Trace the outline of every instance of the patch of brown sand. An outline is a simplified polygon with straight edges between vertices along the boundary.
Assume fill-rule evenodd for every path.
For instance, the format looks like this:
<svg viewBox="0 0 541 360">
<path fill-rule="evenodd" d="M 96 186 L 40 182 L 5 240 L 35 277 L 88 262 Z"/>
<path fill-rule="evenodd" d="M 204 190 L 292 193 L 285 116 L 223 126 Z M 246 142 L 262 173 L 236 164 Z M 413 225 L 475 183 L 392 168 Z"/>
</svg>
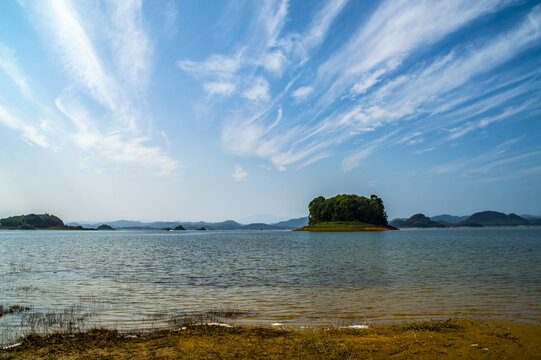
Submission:
<svg viewBox="0 0 541 360">
<path fill-rule="evenodd" d="M 412 323 L 399 325 L 379 325 L 364 329 L 286 329 L 237 327 L 227 328 L 216 326 L 196 326 L 177 331 L 164 331 L 136 337 L 123 335 L 115 331 L 97 330 L 73 336 L 55 335 L 44 337 L 27 337 L 22 345 L 8 350 L 0 350 L 0 359 L 146 359 L 150 358 L 165 359 L 241 359 L 246 358 L 291 359 L 412 359 L 453 359 L 457 358 L 474 359 L 541 359 L 541 326 L 509 322 L 485 322 L 473 320 L 449 320 Z"/>
</svg>

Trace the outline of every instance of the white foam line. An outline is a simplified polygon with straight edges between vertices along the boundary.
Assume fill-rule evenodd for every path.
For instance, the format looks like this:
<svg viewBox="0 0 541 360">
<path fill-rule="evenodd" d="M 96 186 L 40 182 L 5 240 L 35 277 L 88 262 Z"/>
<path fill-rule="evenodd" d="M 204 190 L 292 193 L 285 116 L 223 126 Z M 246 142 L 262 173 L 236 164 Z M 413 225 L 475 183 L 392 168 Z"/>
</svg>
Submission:
<svg viewBox="0 0 541 360">
<path fill-rule="evenodd" d="M 360 325 L 355 325 L 347 326 L 347 328 L 356 329 L 366 329 L 370 327 L 368 325 L 358 324 Z"/>
<path fill-rule="evenodd" d="M 231 328 L 233 327 L 232 325 L 224 323 L 208 323 L 204 325 L 213 326 L 219 326 Z"/>
<path fill-rule="evenodd" d="M 15 344 L 3 346 L 2 349 L 5 350 L 6 350 L 17 347 L 23 344 L 21 343 L 15 343 Z"/>
</svg>

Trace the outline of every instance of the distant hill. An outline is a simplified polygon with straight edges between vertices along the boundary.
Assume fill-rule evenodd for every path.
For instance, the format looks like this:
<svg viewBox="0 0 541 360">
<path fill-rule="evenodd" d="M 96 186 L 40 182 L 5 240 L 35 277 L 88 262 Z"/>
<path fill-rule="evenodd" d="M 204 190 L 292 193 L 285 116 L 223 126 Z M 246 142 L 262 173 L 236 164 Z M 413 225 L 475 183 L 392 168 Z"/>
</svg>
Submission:
<svg viewBox="0 0 541 360">
<path fill-rule="evenodd" d="M 462 226 L 519 226 L 530 225 L 531 222 L 515 214 L 506 214 L 494 211 L 484 211 L 473 214 L 465 220 L 458 223 L 455 225 Z"/>
<path fill-rule="evenodd" d="M 408 219 L 394 219 L 390 224 L 395 227 L 404 228 L 420 227 L 427 228 L 456 227 L 473 227 L 496 226 L 536 226 L 541 225 L 541 218 L 536 218 L 532 216 L 529 220 L 515 214 L 506 214 L 494 211 L 482 211 L 469 216 L 440 215 L 429 218 L 422 214 L 418 214 L 414 215 Z"/>
<path fill-rule="evenodd" d="M 242 230 L 277 230 L 281 228 L 279 228 L 273 225 L 262 223 L 253 223 L 241 227 Z"/>
<path fill-rule="evenodd" d="M 431 220 L 438 222 L 443 222 L 453 224 L 466 220 L 469 216 L 468 215 L 464 216 L 456 216 L 444 214 L 440 215 L 430 217 Z"/>
<path fill-rule="evenodd" d="M 278 222 L 273 224 L 272 225 L 278 228 L 289 229 L 294 229 L 301 228 L 308 225 L 309 219 L 307 216 L 306 217 L 296 218 L 297 219 L 292 219 L 285 221 Z"/>
<path fill-rule="evenodd" d="M 240 229 L 243 225 L 235 221 L 231 220 L 227 220 L 227 221 L 215 223 L 211 223 L 211 227 L 214 229 L 219 230 L 233 230 Z"/>
<path fill-rule="evenodd" d="M 71 222 L 66 225 L 73 226 L 83 226 L 84 228 L 95 229 L 100 225 L 105 223 L 116 229 L 124 229 L 132 227 L 142 227 L 146 226 L 145 223 L 139 221 L 123 220 L 115 220 L 117 221 L 95 222 L 97 223 L 87 222 Z"/>
<path fill-rule="evenodd" d="M 121 220 L 116 220 L 118 221 L 105 222 L 109 225 L 114 228 L 121 228 L 133 226 L 144 226 L 144 223 L 143 223 L 139 221 Z M 96 227 L 100 225 L 102 223 L 95 223 L 90 226 Z M 84 226 L 86 225 L 82 224 L 80 224 Z"/>
<path fill-rule="evenodd" d="M 199 229 L 203 227 L 208 230 L 232 230 L 241 229 L 242 225 L 235 221 L 231 220 L 220 222 L 207 222 L 203 221 L 195 222 L 179 222 L 178 224 L 182 225 L 188 230 L 194 230 Z"/>
<path fill-rule="evenodd" d="M 239 223 L 233 220 L 228 220 L 221 222 L 207 222 L 203 221 L 193 222 L 183 222 L 179 221 L 167 222 L 160 221 L 152 222 L 130 221 L 126 220 L 110 221 L 106 223 L 116 229 L 133 230 L 146 230 L 173 229 L 178 226 L 182 226 L 187 230 L 195 230 L 203 227 L 208 230 L 257 230 L 261 229 L 266 230 L 273 230 L 294 229 L 308 225 L 308 217 L 303 217 L 280 222 L 272 224 L 260 223 L 256 223 L 245 225 Z M 95 223 L 83 222 L 73 222 L 68 225 L 77 226 L 83 226 L 86 228 L 96 228 L 104 222 Z"/>
<path fill-rule="evenodd" d="M 390 225 L 395 227 L 402 228 L 439 228 L 446 227 L 446 225 L 436 221 L 431 220 L 431 219 L 423 214 L 416 214 L 405 220 L 393 220 Z"/>
<path fill-rule="evenodd" d="M 541 216 L 534 215 L 522 214 L 519 216 L 521 217 L 528 220 L 541 220 Z"/>
</svg>

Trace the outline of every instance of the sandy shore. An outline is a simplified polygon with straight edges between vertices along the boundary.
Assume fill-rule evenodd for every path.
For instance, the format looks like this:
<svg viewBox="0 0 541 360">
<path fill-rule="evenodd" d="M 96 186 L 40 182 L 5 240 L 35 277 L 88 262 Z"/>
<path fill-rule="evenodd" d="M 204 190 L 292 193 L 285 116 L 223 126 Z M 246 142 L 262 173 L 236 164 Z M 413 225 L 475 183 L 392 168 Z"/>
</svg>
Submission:
<svg viewBox="0 0 541 360">
<path fill-rule="evenodd" d="M 83 334 L 67 335 L 34 336 L 26 338 L 21 345 L 0 351 L 0 359 L 147 359 L 151 358 L 168 359 L 238 359 L 246 358 L 293 359 L 356 359 L 360 358 L 381 359 L 432 359 L 436 358 L 447 359 L 463 358 L 472 359 L 541 359 L 541 326 L 512 322 L 500 322 L 472 320 L 447 320 L 391 325 L 370 326 L 366 329 L 335 328 L 293 329 L 246 327 L 195 326 L 184 329 L 157 332 L 145 335 L 126 334 L 105 330 L 94 330 Z"/>
</svg>

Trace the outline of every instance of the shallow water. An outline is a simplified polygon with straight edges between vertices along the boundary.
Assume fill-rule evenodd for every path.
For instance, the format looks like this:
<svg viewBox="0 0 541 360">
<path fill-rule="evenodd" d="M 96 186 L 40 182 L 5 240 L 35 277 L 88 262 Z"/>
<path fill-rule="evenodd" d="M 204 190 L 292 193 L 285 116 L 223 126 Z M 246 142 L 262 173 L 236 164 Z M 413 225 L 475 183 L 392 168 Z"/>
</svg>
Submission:
<svg viewBox="0 0 541 360">
<path fill-rule="evenodd" d="M 354 324 L 381 321 L 432 319 L 455 317 L 491 317 L 541 323 L 541 228 L 443 229 L 345 233 L 319 233 L 280 231 L 187 231 L 174 232 L 154 231 L 0 231 L 0 303 L 31 306 L 37 312 L 74 306 L 94 309 L 93 321 L 105 326 L 136 327 L 154 314 L 229 308 L 250 311 L 255 315 L 236 323 L 249 322 L 260 324 L 280 323 L 293 325 Z M 20 321 L 17 316 L 0 317 L 0 327 Z"/>
</svg>

